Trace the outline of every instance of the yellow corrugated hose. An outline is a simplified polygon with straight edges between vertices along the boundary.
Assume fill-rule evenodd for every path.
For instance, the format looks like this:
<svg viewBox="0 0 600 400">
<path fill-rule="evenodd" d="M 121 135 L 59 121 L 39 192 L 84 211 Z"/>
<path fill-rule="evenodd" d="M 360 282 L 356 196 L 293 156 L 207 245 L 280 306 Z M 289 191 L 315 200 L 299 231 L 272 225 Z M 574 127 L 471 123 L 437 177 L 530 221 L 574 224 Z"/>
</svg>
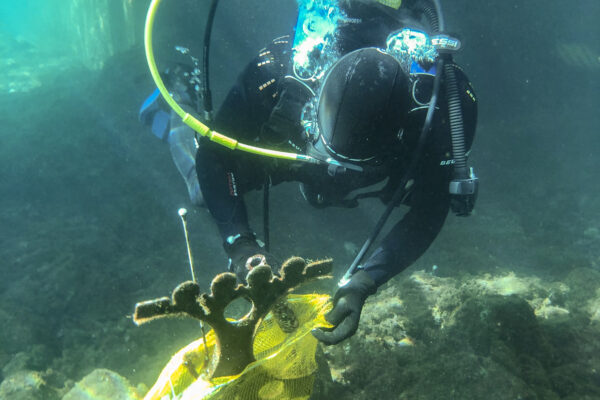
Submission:
<svg viewBox="0 0 600 400">
<path fill-rule="evenodd" d="M 399 9 L 400 5 L 401 7 L 402 0 L 376 0 L 380 3 L 395 9 Z"/>
</svg>

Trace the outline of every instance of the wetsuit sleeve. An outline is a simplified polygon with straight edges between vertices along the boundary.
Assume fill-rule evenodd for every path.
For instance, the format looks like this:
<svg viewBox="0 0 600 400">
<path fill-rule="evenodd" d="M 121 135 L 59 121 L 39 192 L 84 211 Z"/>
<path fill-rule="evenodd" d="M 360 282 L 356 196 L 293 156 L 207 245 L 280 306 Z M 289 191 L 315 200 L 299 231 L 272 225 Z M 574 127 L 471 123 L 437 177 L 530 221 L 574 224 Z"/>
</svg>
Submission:
<svg viewBox="0 0 600 400">
<path fill-rule="evenodd" d="M 380 286 L 415 262 L 429 247 L 440 231 L 442 227 L 449 210 L 450 200 L 448 189 L 448 184 L 451 178 L 451 169 L 440 167 L 440 161 L 447 159 L 447 155 L 451 152 L 447 110 L 447 106 L 444 102 L 440 107 L 445 113 L 445 117 L 436 120 L 436 125 L 431 134 L 431 145 L 424 157 L 422 171 L 418 180 L 420 186 L 415 187 L 410 199 L 410 211 L 393 228 L 365 263 L 363 267 L 375 281 Z M 456 65 L 457 77 L 462 97 L 462 107 L 466 146 L 470 149 L 475 133 L 477 117 L 477 102 L 473 88 L 463 71 Z"/>
<path fill-rule="evenodd" d="M 415 187 L 410 199 L 410 209 L 392 229 L 362 267 L 379 286 L 383 284 L 409 266 L 423 254 L 434 240 L 442 228 L 449 209 L 449 195 L 448 195 L 446 174 L 440 174 L 439 169 L 435 165 L 431 165 L 428 172 L 423 178 L 422 185 Z"/>
<path fill-rule="evenodd" d="M 216 222 L 224 240 L 230 236 L 251 234 L 246 208 L 243 198 L 244 193 L 261 187 L 265 180 L 264 157 L 227 149 L 201 138 L 196 160 L 197 173 L 201 189 L 206 205 Z M 216 131 L 250 144 L 259 140 L 261 126 L 268 118 L 277 98 L 277 82 L 283 75 L 282 63 L 278 59 L 284 55 L 282 50 L 288 45 L 286 40 L 279 38 L 260 52 L 259 56 L 250 62 L 240 76 L 217 113 L 213 126 Z"/>
</svg>

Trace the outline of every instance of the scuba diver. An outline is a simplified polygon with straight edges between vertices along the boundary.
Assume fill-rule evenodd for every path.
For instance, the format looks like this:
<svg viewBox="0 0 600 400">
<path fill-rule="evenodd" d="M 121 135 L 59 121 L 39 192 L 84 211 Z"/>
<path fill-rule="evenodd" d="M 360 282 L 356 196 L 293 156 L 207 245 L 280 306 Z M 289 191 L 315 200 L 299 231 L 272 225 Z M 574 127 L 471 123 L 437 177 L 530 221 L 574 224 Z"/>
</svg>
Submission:
<svg viewBox="0 0 600 400">
<path fill-rule="evenodd" d="M 450 209 L 460 216 L 469 215 L 476 200 L 478 181 L 465 162 L 474 137 L 477 115 L 477 102 L 474 91 L 464 72 L 452 60 L 452 53 L 460 47 L 460 42 L 445 33 L 438 0 L 393 0 L 299 0 L 299 16 L 293 35 L 276 38 L 246 66 L 211 122 L 211 129 L 233 135 L 237 139 L 277 150 L 303 153 L 321 162 L 317 163 L 296 162 L 235 151 L 211 142 L 205 136 L 197 137 L 196 173 L 204 202 L 217 224 L 229 259 L 229 268 L 243 283 L 248 272 L 260 258 L 273 267 L 280 264 L 250 227 L 244 193 L 291 181 L 299 182 L 303 197 L 314 207 L 357 207 L 361 198 L 377 197 L 387 206 L 386 211 L 345 276 L 333 298 L 333 310 L 325 317 L 334 328 L 313 330 L 313 335 L 325 344 L 336 344 L 356 333 L 364 302 L 380 286 L 415 262 L 428 248 L 440 231 Z M 383 238 L 376 249 L 363 261 L 363 257 L 391 212 L 400 203 L 411 208 Z M 145 121 L 154 127 L 159 110 L 145 116 Z"/>
</svg>

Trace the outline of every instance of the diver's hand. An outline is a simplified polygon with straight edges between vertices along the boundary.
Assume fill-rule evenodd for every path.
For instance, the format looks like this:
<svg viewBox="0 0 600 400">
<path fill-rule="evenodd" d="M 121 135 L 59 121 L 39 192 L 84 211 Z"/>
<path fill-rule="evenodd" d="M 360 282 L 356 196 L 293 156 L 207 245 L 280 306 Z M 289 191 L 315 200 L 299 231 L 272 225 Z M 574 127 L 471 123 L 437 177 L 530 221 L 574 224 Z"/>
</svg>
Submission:
<svg viewBox="0 0 600 400">
<path fill-rule="evenodd" d="M 335 327 L 329 329 L 319 328 L 312 331 L 313 336 L 326 345 L 334 345 L 353 335 L 356 331 L 358 327 L 362 308 L 368 296 L 376 292 L 376 284 L 364 270 L 360 270 L 354 274 L 346 285 L 338 289 L 333 299 L 334 307 L 324 318 Z"/>
<path fill-rule="evenodd" d="M 238 237 L 233 243 L 226 243 L 224 246 L 229 258 L 229 263 L 228 270 L 235 273 L 241 283 L 246 283 L 246 276 L 251 269 L 257 266 L 265 263 L 272 267 L 273 273 L 277 274 L 281 265 L 279 260 L 260 246 L 254 237 L 247 235 Z"/>
</svg>

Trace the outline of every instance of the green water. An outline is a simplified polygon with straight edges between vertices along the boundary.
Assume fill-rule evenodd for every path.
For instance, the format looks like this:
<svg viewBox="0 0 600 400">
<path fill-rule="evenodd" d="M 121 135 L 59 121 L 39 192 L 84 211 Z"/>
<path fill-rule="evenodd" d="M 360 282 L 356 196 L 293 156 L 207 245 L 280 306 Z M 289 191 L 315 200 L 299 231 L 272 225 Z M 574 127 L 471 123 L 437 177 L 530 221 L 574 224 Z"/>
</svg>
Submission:
<svg viewBox="0 0 600 400">
<path fill-rule="evenodd" d="M 137 121 L 138 107 L 154 88 L 146 67 L 142 40 L 147 1 L 55 1 L 0 3 L 0 321 L 0 380 L 24 370 L 41 371 L 50 386 L 59 389 L 98 368 L 108 368 L 126 377 L 133 383 L 151 385 L 171 354 L 200 335 L 194 321 L 159 322 L 137 329 L 129 318 L 135 302 L 166 295 L 181 281 L 189 279 L 186 251 L 177 210 L 187 206 L 192 246 L 204 291 L 212 277 L 225 269 L 226 262 L 219 235 L 207 211 L 189 206 L 186 189 L 170 159 L 169 150 Z M 479 97 L 479 126 L 471 158 L 482 183 L 475 214 L 467 219 L 449 217 L 443 232 L 425 256 L 387 286 L 397 291 L 412 290 L 406 281 L 411 271 L 439 266 L 440 275 L 460 279 L 467 275 L 512 271 L 550 281 L 562 281 L 579 268 L 600 271 L 599 132 L 600 124 L 600 46 L 600 5 L 590 0 L 575 3 L 530 1 L 444 2 L 448 26 L 462 37 L 465 49 L 455 57 L 474 83 Z M 525 376 L 528 365 L 512 360 L 503 367 L 493 356 L 476 355 L 469 347 L 458 364 L 454 354 L 442 356 L 437 366 L 431 349 L 454 345 L 447 338 L 430 333 L 427 320 L 416 331 L 436 343 L 410 350 L 378 348 L 372 351 L 353 341 L 357 354 L 364 354 L 374 371 L 368 374 L 348 373 L 350 382 L 339 389 L 338 398 L 369 398 L 368 388 L 390 387 L 389 398 L 399 398 L 403 386 L 394 387 L 393 372 L 432 369 L 452 373 L 443 385 L 467 384 L 500 400 L 510 397 L 475 372 L 478 361 L 492 375 L 517 377 L 531 398 L 600 399 L 599 358 L 598 323 L 579 313 L 561 324 L 560 331 L 544 325 L 550 346 L 568 348 L 576 357 L 544 365 L 543 380 Z M 366 201 L 356 210 L 314 210 L 304 202 L 295 184 L 277 186 L 272 193 L 272 241 L 281 255 L 299 254 L 311 258 L 330 256 L 336 260 L 335 275 L 340 276 L 354 257 L 350 250 L 360 245 L 383 208 L 376 202 Z M 215 23 L 212 83 L 217 106 L 246 62 L 272 38 L 287 33 L 295 20 L 295 1 L 253 3 L 243 0 L 221 2 Z M 186 46 L 199 56 L 207 2 L 164 0 L 156 27 L 156 48 L 159 65 L 179 60 L 175 45 Z M 428 391 L 427 382 L 403 372 L 401 383 L 407 385 L 405 395 L 423 399 L 454 398 L 450 389 L 439 395 L 439 386 Z M 583 287 L 571 287 L 572 294 L 583 290 L 592 301 L 600 282 L 570 279 Z M 249 209 L 261 210 L 261 193 L 254 193 L 248 199 Z M 260 210 L 251 217 L 255 226 L 262 224 Z"/>
</svg>

